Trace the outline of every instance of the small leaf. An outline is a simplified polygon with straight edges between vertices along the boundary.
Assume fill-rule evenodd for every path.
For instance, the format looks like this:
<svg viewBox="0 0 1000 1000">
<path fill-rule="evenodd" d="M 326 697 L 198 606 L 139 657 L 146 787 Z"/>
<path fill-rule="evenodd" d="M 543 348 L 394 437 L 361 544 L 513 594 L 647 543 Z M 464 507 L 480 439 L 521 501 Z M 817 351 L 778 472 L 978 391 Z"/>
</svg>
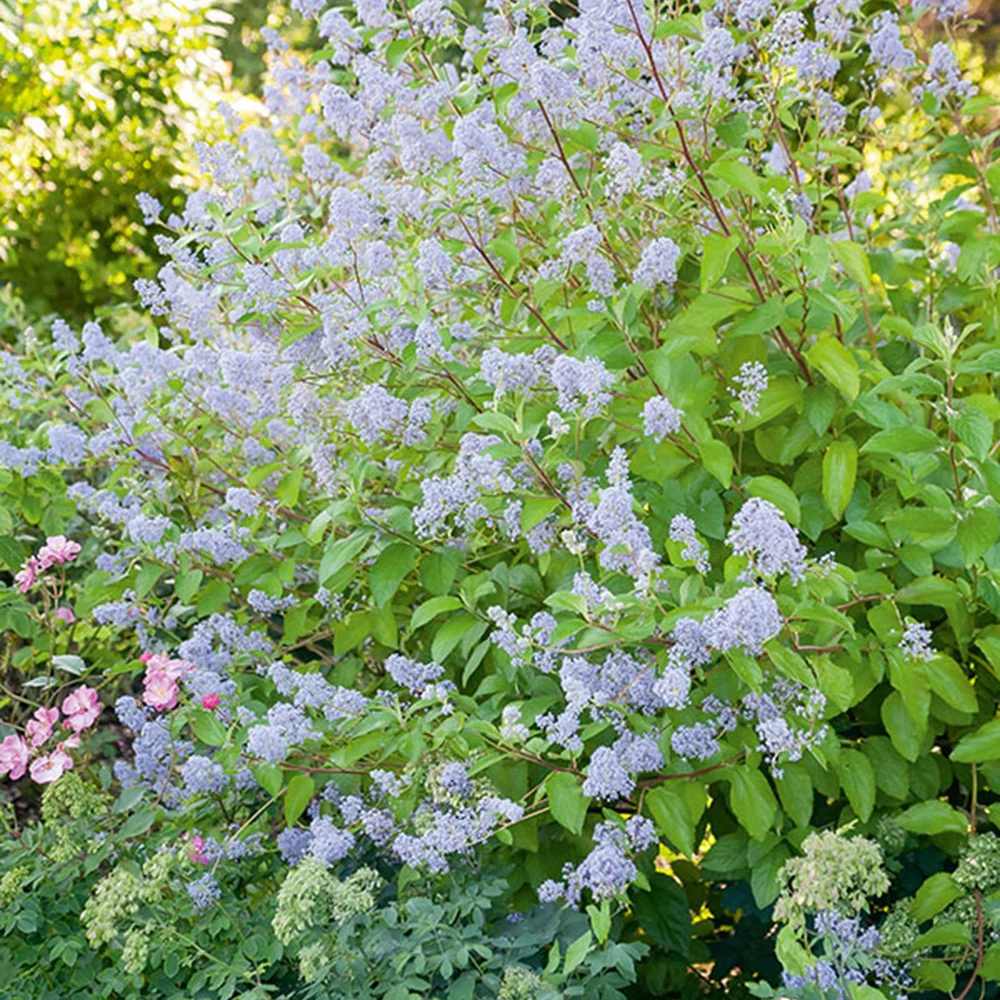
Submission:
<svg viewBox="0 0 1000 1000">
<path fill-rule="evenodd" d="M 56 668 L 63 670 L 74 675 L 79 675 L 85 671 L 86 667 L 85 661 L 79 656 L 68 654 L 53 656 L 52 661 Z"/>
<path fill-rule="evenodd" d="M 370 539 L 370 532 L 362 529 L 345 538 L 339 539 L 331 538 L 320 564 L 318 576 L 321 586 L 337 572 L 361 554 Z"/>
<path fill-rule="evenodd" d="M 300 773 L 294 775 L 288 783 L 284 798 L 284 816 L 287 826 L 293 826 L 306 809 L 315 792 L 315 782 L 309 775 Z"/>
<path fill-rule="evenodd" d="M 933 431 L 927 428 L 913 425 L 905 425 L 880 431 L 868 438 L 860 449 L 860 454 L 882 454 L 904 456 L 912 452 L 934 451 L 942 444 L 939 436 Z"/>
<path fill-rule="evenodd" d="M 262 763 L 252 768 L 252 772 L 259 785 L 274 798 L 280 793 L 283 786 L 284 772 L 276 764 Z"/>
<path fill-rule="evenodd" d="M 827 507 L 835 518 L 839 520 L 853 495 L 856 478 L 858 457 L 857 448 L 850 438 L 842 438 L 831 443 L 824 454 L 822 469 L 822 487 L 823 497 Z"/>
</svg>

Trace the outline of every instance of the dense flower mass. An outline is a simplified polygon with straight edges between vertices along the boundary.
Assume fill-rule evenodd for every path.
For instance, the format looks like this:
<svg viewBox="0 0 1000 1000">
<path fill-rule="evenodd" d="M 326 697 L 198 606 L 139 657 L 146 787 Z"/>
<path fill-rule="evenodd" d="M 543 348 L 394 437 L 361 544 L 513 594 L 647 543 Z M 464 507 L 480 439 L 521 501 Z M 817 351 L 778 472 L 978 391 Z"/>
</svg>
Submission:
<svg viewBox="0 0 1000 1000">
<path fill-rule="evenodd" d="M 139 200 L 163 259 L 157 275 L 136 282 L 137 309 L 83 324 L 40 323 L 23 332 L 0 366 L 9 429 L 0 445 L 0 613 L 6 640 L 0 671 L 0 775 L 16 835 L 0 856 L 0 932 L 31 935 L 43 919 L 20 890 L 81 868 L 79 918 L 82 947 L 103 996 L 153 997 L 175 988 L 193 996 L 502 997 L 721 995 L 738 988 L 733 961 L 763 996 L 784 964 L 780 997 L 850 997 L 850 986 L 945 992 L 996 965 L 990 941 L 997 847 L 983 831 L 995 810 L 1000 654 L 1000 470 L 994 446 L 999 182 L 989 133 L 992 110 L 960 42 L 965 6 L 723 0 L 674 10 L 633 0 L 555 4 L 292 0 L 307 54 L 267 27 L 268 63 L 260 108 L 222 107 L 217 141 L 198 145 L 201 185 L 182 203 Z"/>
</svg>

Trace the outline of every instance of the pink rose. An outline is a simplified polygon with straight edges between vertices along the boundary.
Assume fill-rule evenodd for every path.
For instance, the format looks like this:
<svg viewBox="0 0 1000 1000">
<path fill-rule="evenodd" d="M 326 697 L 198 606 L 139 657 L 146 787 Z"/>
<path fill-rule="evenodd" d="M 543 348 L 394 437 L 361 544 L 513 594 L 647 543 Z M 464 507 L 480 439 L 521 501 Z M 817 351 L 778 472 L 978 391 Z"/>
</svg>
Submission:
<svg viewBox="0 0 1000 1000">
<path fill-rule="evenodd" d="M 182 659 L 171 659 L 165 653 L 151 654 L 146 661 L 143 701 L 157 710 L 169 710 L 176 707 L 179 693 L 178 679 L 194 669 L 194 665 Z"/>
<path fill-rule="evenodd" d="M 73 561 L 81 550 L 81 546 L 76 542 L 69 540 L 63 535 L 48 537 L 45 544 L 38 553 L 39 566 L 44 569 L 54 565 L 60 565 Z"/>
<path fill-rule="evenodd" d="M 76 620 L 73 610 L 68 606 L 60 606 L 54 613 L 55 618 L 67 624 L 73 624 Z"/>
<path fill-rule="evenodd" d="M 72 769 L 73 765 L 72 759 L 62 748 L 58 748 L 50 754 L 35 758 L 32 762 L 30 768 L 30 776 L 37 784 L 45 784 L 58 780 L 66 770 Z"/>
<path fill-rule="evenodd" d="M 161 670 L 148 670 L 144 679 L 144 690 L 143 699 L 144 703 L 158 710 L 169 710 L 176 707 L 179 691 L 179 687 L 175 678 Z"/>
<path fill-rule="evenodd" d="M 9 735 L 0 742 L 0 776 L 8 773 L 11 780 L 17 780 L 25 774 L 29 757 L 29 748 L 27 744 L 19 735 Z"/>
<path fill-rule="evenodd" d="M 26 733 L 29 745 L 33 750 L 45 742 L 51 734 L 53 727 L 60 717 L 59 708 L 40 708 L 35 711 L 34 716 L 26 725 Z"/>
<path fill-rule="evenodd" d="M 154 655 L 152 652 L 147 651 L 142 653 L 139 657 L 139 661 L 144 664 L 146 664 L 151 660 Z"/>
<path fill-rule="evenodd" d="M 205 695 L 202 697 L 201 702 L 202 707 L 210 711 L 214 711 L 219 705 L 221 701 L 219 694 L 214 692 Z"/>
<path fill-rule="evenodd" d="M 21 569 L 16 573 L 14 578 L 16 587 L 20 593 L 25 593 L 33 586 L 37 579 L 40 567 L 38 562 L 34 557 L 30 557 L 23 565 Z"/>
<path fill-rule="evenodd" d="M 102 709 L 97 692 L 88 686 L 81 686 L 67 696 L 64 700 L 62 706 L 63 713 L 66 717 L 66 725 L 77 733 L 89 728 L 98 718 Z"/>
</svg>

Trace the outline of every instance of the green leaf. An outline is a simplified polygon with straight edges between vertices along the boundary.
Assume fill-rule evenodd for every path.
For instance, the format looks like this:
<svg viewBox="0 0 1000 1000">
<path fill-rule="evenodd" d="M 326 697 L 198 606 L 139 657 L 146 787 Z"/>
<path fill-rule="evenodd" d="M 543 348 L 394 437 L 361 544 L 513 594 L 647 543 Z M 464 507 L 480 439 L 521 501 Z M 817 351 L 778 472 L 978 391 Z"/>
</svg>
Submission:
<svg viewBox="0 0 1000 1000">
<path fill-rule="evenodd" d="M 822 466 L 822 494 L 827 507 L 835 518 L 839 520 L 851 499 L 855 488 L 858 458 L 858 451 L 852 439 L 842 438 L 831 443 L 824 454 Z"/>
<path fill-rule="evenodd" d="M 981 461 L 985 460 L 989 454 L 993 443 L 993 424 L 989 417 L 979 409 L 971 405 L 965 405 L 955 423 L 955 432 L 959 440 L 965 445 L 975 458 Z"/>
<path fill-rule="evenodd" d="M 227 736 L 226 729 L 214 714 L 204 709 L 196 709 L 191 715 L 191 727 L 196 737 L 202 742 L 210 746 L 221 746 L 225 744 Z"/>
<path fill-rule="evenodd" d="M 276 498 L 285 506 L 291 508 L 295 506 L 298 500 L 304 474 L 304 470 L 300 468 L 291 471 L 282 478 L 275 491 Z"/>
<path fill-rule="evenodd" d="M 722 441 L 714 439 L 699 443 L 698 450 L 702 463 L 709 473 L 726 489 L 731 485 L 734 461 L 730 448 Z"/>
<path fill-rule="evenodd" d="M 915 894 L 911 912 L 917 923 L 923 923 L 945 909 L 952 902 L 963 895 L 963 890 L 947 872 L 937 872 L 926 879 Z"/>
<path fill-rule="evenodd" d="M 908 761 L 914 762 L 919 758 L 923 741 L 924 727 L 919 726 L 913 719 L 898 691 L 892 691 L 884 701 L 881 708 L 881 717 L 894 748 Z"/>
<path fill-rule="evenodd" d="M 930 930 L 919 936 L 913 944 L 913 951 L 922 950 L 933 947 L 949 945 L 964 945 L 968 943 L 970 938 L 970 928 L 966 924 L 956 921 L 936 925 Z"/>
<path fill-rule="evenodd" d="M 204 617 L 221 610 L 228 603 L 230 596 L 230 588 L 227 581 L 215 578 L 210 580 L 201 590 L 199 594 L 196 609 L 199 616 Z"/>
<path fill-rule="evenodd" d="M 1000 518 L 994 508 L 980 507 L 970 512 L 960 521 L 957 532 L 957 537 L 962 553 L 965 566 L 970 566 L 979 560 L 1000 538 Z"/>
<path fill-rule="evenodd" d="M 142 566 L 136 577 L 135 586 L 134 588 L 136 597 L 140 598 L 144 597 L 150 593 L 163 572 L 163 567 L 153 564 Z"/>
<path fill-rule="evenodd" d="M 420 573 L 421 582 L 431 594 L 438 595 L 446 594 L 451 588 L 462 560 L 462 553 L 452 547 L 430 553 L 421 560 Z"/>
<path fill-rule="evenodd" d="M 685 855 L 691 858 L 696 849 L 695 837 L 697 822 L 700 817 L 692 815 L 689 800 L 675 782 L 666 782 L 653 788 L 647 793 L 645 802 L 659 833 L 672 845 Z"/>
<path fill-rule="evenodd" d="M 937 655 L 927 663 L 924 672 L 931 690 L 950 706 L 960 712 L 975 713 L 979 707 L 974 688 L 958 663 L 950 657 L 943 655 Z"/>
<path fill-rule="evenodd" d="M 259 785 L 274 798 L 280 793 L 283 786 L 284 773 L 278 765 L 267 763 L 261 763 L 252 768 L 252 772 Z"/>
<path fill-rule="evenodd" d="M 569 975 L 582 963 L 591 949 L 592 937 L 590 930 L 588 930 L 570 944 L 566 951 L 564 965 L 564 974 Z"/>
<path fill-rule="evenodd" d="M 862 822 L 867 822 L 871 815 L 875 804 L 876 790 L 875 773 L 869 760 L 860 750 L 848 749 L 841 753 L 837 766 L 841 785 L 854 812 Z"/>
<path fill-rule="evenodd" d="M 805 766 L 801 764 L 786 764 L 783 768 L 783 774 L 775 782 L 783 809 L 801 829 L 808 826 L 812 815 L 814 803 L 814 791 L 812 781 Z"/>
<path fill-rule="evenodd" d="M 871 272 L 867 252 L 858 244 L 850 241 L 838 240 L 828 240 L 828 245 L 833 254 L 853 281 L 865 288 L 869 287 L 871 280 Z"/>
<path fill-rule="evenodd" d="M 734 188 L 756 199 L 760 199 L 762 195 L 759 179 L 750 167 L 736 159 L 718 160 L 708 170 L 709 174 L 722 180 Z"/>
<path fill-rule="evenodd" d="M 579 835 L 582 831 L 590 799 L 582 793 L 580 779 L 570 773 L 561 771 L 552 771 L 544 782 L 551 814 L 558 823 L 574 834 Z"/>
<path fill-rule="evenodd" d="M 546 497 L 531 497 L 524 501 L 521 514 L 521 528 L 524 533 L 528 532 L 561 506 L 561 502 L 557 499 Z"/>
<path fill-rule="evenodd" d="M 959 741 L 949 758 L 960 763 L 982 763 L 996 760 L 1000 760 L 1000 719 L 993 719 L 983 725 L 973 732 L 967 734 Z"/>
<path fill-rule="evenodd" d="M 705 292 L 714 287 L 725 273 L 730 259 L 739 242 L 739 238 L 734 235 L 726 236 L 719 234 L 710 234 L 705 239 L 701 266 L 700 283 L 701 292 Z"/>
<path fill-rule="evenodd" d="M 431 648 L 431 657 L 436 662 L 441 663 L 458 644 L 469 630 L 478 623 L 478 619 L 466 612 L 462 613 L 454 617 L 439 628 L 435 635 Z"/>
<path fill-rule="evenodd" d="M 868 438 L 860 449 L 860 454 L 882 454 L 898 456 L 904 456 L 911 453 L 937 450 L 941 443 L 938 434 L 927 428 L 909 424 L 899 427 L 895 427 L 880 431 Z"/>
<path fill-rule="evenodd" d="M 324 584 L 346 565 L 359 556 L 370 540 L 371 534 L 367 529 L 361 529 L 346 538 L 338 539 L 331 537 L 320 564 L 318 575 L 320 585 Z"/>
<path fill-rule="evenodd" d="M 462 608 L 462 602 L 456 597 L 448 595 L 437 596 L 433 597 L 423 603 L 414 610 L 410 624 L 411 629 L 418 628 L 445 612 Z"/>
<path fill-rule="evenodd" d="M 285 793 L 283 808 L 285 821 L 288 826 L 293 826 L 299 818 L 305 811 L 315 792 L 315 783 L 312 777 L 306 774 L 299 773 L 292 776 L 288 783 Z"/>
<path fill-rule="evenodd" d="M 395 542 L 381 552 L 369 572 L 370 585 L 373 598 L 377 607 L 381 607 L 387 604 L 395 594 L 402 581 L 416 565 L 417 553 L 415 546 L 405 542 Z"/>
<path fill-rule="evenodd" d="M 964 833 L 968 825 L 967 817 L 963 813 L 942 801 L 932 800 L 917 803 L 906 810 L 896 818 L 896 823 L 905 830 L 916 834 L 935 835 L 943 833 Z"/>
<path fill-rule="evenodd" d="M 178 599 L 183 603 L 188 603 L 198 590 L 203 579 L 203 572 L 199 569 L 194 569 L 178 575 L 175 580 L 174 587 L 174 591 Z"/>
<path fill-rule="evenodd" d="M 767 500 L 776 506 L 791 524 L 798 525 L 802 516 L 798 500 L 793 490 L 783 482 L 775 477 L 766 475 L 753 477 L 747 484 L 746 488 L 749 495 Z"/>
<path fill-rule="evenodd" d="M 773 792 L 765 777 L 759 770 L 740 767 L 733 771 L 730 792 L 730 805 L 733 813 L 741 825 L 756 840 L 762 839 L 771 828 L 778 810 L 778 805 Z"/>
<path fill-rule="evenodd" d="M 146 808 L 132 814 L 119 831 L 119 836 L 125 840 L 145 833 L 149 830 L 156 818 L 156 812 L 151 808 Z"/>
<path fill-rule="evenodd" d="M 823 336 L 805 354 L 811 366 L 821 372 L 834 387 L 838 389 L 848 402 L 853 402 L 860 390 L 860 378 L 858 364 L 850 350 L 833 336 Z"/>
</svg>

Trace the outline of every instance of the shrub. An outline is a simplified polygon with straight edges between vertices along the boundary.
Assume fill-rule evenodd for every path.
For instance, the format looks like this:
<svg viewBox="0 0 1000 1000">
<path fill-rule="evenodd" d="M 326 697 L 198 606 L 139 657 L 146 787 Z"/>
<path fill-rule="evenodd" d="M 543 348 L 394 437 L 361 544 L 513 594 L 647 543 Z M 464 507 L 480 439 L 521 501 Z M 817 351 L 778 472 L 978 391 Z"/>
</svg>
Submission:
<svg viewBox="0 0 1000 1000">
<path fill-rule="evenodd" d="M 199 0 L 173 0 L 169 3 L 73 0 L 18 0 L 0 7 L 0 167 L 4 180 L 0 204 L 0 282 L 12 282 L 34 312 L 86 318 L 93 308 L 129 297 L 133 278 L 152 275 L 158 255 L 152 237 L 135 213 L 135 196 L 145 191 L 169 205 L 182 203 L 182 189 L 193 187 L 192 142 L 209 134 L 209 111 L 227 92 L 228 70 L 217 49 L 226 21 L 222 5 Z"/>
<path fill-rule="evenodd" d="M 382 997 L 745 994 L 826 998 L 970 990 L 1000 977 L 995 918 L 1000 670 L 1000 467 L 996 459 L 997 168 L 988 124 L 993 105 L 961 71 L 950 40 L 966 26 L 960 2 L 865 12 L 849 1 L 784 8 L 751 0 L 678 15 L 629 0 L 564 7 L 496 3 L 475 23 L 435 0 L 406 9 L 372 0 L 344 10 L 299 0 L 327 46 L 304 60 L 273 36 L 267 127 L 229 120 L 230 137 L 202 155 L 213 179 L 174 214 L 145 201 L 171 259 L 155 280 L 136 283 L 149 323 L 115 343 L 91 322 L 78 335 L 65 324 L 6 364 L 12 433 L 3 449 L 8 689 L 51 708 L 83 684 L 109 708 L 59 765 L 114 767 L 111 828 L 143 837 L 106 860 L 82 913 L 90 943 L 152 996 L 184 964 L 193 996 L 280 989 L 297 974 L 308 992 Z M 212 971 L 236 954 L 152 948 L 176 926 L 228 940 L 252 920 L 256 967 Z M 31 758 L 15 804 L 22 819 L 37 809 L 29 769 L 42 753 L 13 732 L 8 755 Z M 81 542 L 72 560 L 44 565 L 52 534 Z M 497 931 L 504 915 L 526 914 L 527 937 Z M 76 620 L 53 625 L 57 602 Z"/>
</svg>

